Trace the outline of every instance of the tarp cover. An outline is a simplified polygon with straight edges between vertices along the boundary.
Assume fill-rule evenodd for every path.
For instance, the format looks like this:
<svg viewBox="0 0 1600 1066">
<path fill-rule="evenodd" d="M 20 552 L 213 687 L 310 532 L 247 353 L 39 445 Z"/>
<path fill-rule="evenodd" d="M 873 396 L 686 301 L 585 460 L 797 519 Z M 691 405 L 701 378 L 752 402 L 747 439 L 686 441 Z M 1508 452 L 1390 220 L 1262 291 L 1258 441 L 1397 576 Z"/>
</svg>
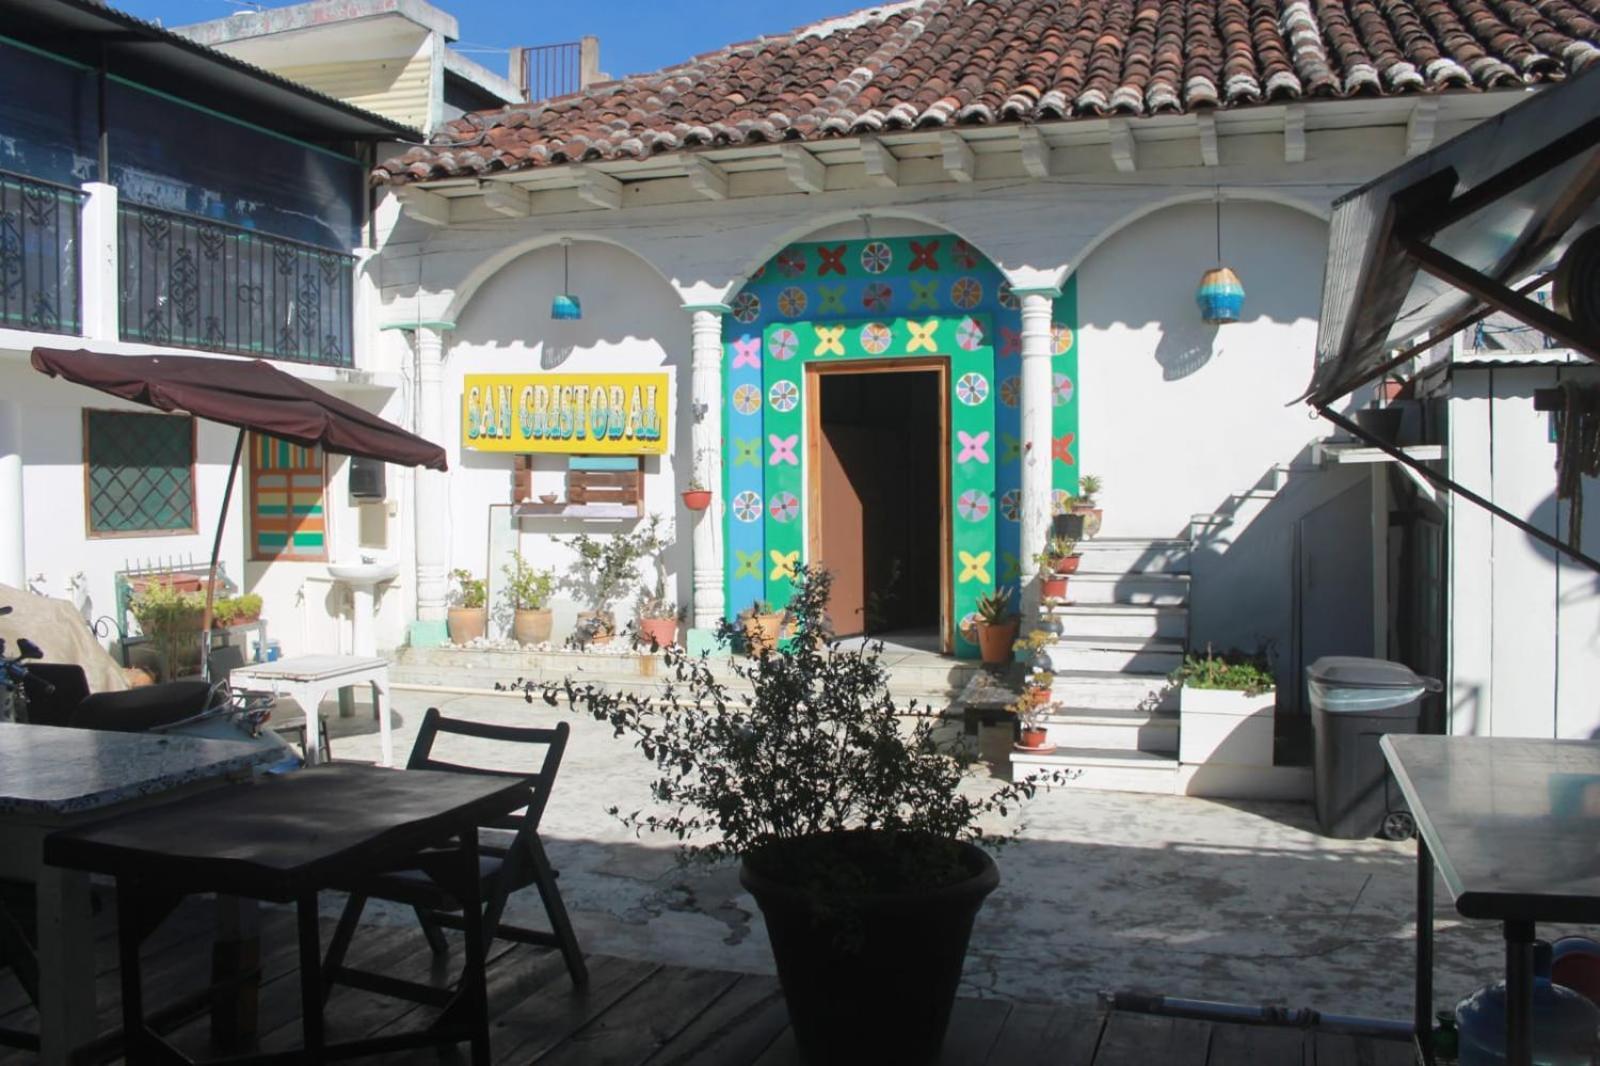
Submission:
<svg viewBox="0 0 1600 1066">
<path fill-rule="evenodd" d="M 34 348 L 31 362 L 36 370 L 164 411 L 179 412 L 337 453 L 445 471 L 445 449 L 262 361 L 179 356 L 120 356 L 87 351 Z"/>
<path fill-rule="evenodd" d="M 112 692 L 126 689 L 128 684 L 118 663 L 100 644 L 75 606 L 64 600 L 49 598 L 0 584 L 0 606 L 10 606 L 13 612 L 0 616 L 0 637 L 6 641 L 7 655 L 16 653 L 18 638 L 31 639 L 44 653 L 43 662 L 77 664 L 83 668 L 91 692 Z"/>
<path fill-rule="evenodd" d="M 1437 325 L 1477 304 L 1472 296 L 1420 270 L 1406 291 L 1368 290 L 1368 277 L 1381 279 L 1398 266 L 1380 236 L 1394 197 L 1431 176 L 1453 170 L 1457 197 L 1562 137 L 1600 121 L 1600 63 L 1560 85 L 1548 89 L 1403 164 L 1334 202 L 1314 375 L 1305 397 L 1315 403 L 1330 403 L 1351 390 L 1399 348 L 1430 334 Z M 1592 149 L 1533 179 L 1457 223 L 1441 230 L 1429 243 L 1468 266 L 1503 283 L 1511 285 L 1552 268 L 1573 237 L 1600 222 L 1600 207 L 1591 204 L 1586 215 L 1562 233 L 1546 234 L 1543 227 L 1566 187 L 1592 154 Z M 1419 205 L 1423 211 L 1441 205 L 1434 201 Z M 1396 217 L 1399 229 L 1414 220 Z"/>
</svg>

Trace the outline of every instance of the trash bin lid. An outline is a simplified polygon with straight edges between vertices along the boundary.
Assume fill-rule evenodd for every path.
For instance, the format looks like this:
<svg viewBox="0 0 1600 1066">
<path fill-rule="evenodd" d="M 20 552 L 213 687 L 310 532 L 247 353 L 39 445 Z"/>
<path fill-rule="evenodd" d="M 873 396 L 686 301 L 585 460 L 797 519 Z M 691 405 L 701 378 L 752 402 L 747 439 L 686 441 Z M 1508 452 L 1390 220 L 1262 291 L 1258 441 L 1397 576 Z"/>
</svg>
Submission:
<svg viewBox="0 0 1600 1066">
<path fill-rule="evenodd" d="M 1417 674 L 1404 664 L 1383 659 L 1347 656 L 1325 656 L 1312 663 L 1307 669 L 1307 675 L 1310 680 L 1325 686 L 1363 688 L 1412 688 L 1421 687 L 1429 691 L 1439 691 L 1443 688 L 1437 680 Z"/>
</svg>

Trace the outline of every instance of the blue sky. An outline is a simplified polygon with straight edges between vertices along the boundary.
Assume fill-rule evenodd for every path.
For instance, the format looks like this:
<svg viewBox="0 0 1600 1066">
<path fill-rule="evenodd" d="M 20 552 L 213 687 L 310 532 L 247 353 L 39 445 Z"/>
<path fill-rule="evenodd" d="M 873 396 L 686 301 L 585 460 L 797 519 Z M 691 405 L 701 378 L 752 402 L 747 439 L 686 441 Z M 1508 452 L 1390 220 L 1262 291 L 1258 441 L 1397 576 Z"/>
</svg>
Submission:
<svg viewBox="0 0 1600 1066">
<path fill-rule="evenodd" d="M 505 72 L 505 50 L 513 46 L 563 42 L 591 34 L 601 37 L 601 69 L 614 76 L 649 71 L 686 60 L 696 54 L 761 35 L 782 32 L 813 21 L 873 5 L 870 0 L 611 0 L 585 4 L 555 3 L 544 0 L 430 0 L 458 18 L 462 37 L 456 46 L 493 71 Z M 224 17 L 243 6 L 228 0 L 110 0 L 111 5 L 140 17 L 173 26 Z M 476 47 L 503 50 L 478 53 Z"/>
</svg>

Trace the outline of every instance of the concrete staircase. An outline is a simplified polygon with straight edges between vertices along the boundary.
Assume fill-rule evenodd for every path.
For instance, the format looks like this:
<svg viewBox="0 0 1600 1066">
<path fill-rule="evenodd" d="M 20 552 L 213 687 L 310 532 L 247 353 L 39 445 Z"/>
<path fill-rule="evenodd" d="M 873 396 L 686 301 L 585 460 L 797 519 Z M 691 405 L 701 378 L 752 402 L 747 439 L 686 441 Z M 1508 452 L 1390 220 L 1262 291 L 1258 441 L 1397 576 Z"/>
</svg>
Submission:
<svg viewBox="0 0 1600 1066">
<path fill-rule="evenodd" d="M 1046 650 L 1055 676 L 1052 700 L 1061 707 L 1046 720 L 1047 740 L 1056 750 L 1048 754 L 1013 752 L 1011 761 L 1014 780 L 1040 770 L 1068 769 L 1078 771 L 1069 788 L 1173 794 L 1178 780 L 1179 721 L 1176 691 L 1167 678 L 1181 663 L 1187 647 L 1189 584 L 1189 541 L 1099 537 L 1079 543 L 1080 570 L 1069 579 L 1069 602 L 1046 605 L 1046 620 L 1059 636 Z"/>
</svg>

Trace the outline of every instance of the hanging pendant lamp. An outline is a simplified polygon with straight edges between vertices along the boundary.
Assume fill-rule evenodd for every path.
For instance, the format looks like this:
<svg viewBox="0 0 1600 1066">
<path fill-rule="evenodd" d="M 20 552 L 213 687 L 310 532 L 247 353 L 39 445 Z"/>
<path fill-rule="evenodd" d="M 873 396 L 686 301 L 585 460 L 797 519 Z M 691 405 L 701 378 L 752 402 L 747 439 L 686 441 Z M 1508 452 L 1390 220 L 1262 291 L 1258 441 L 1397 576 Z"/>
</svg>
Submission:
<svg viewBox="0 0 1600 1066">
<path fill-rule="evenodd" d="M 551 318 L 555 320 L 568 321 L 582 319 L 581 303 L 578 297 L 570 292 L 569 262 L 570 248 L 570 240 L 564 238 L 561 242 L 563 251 L 563 290 L 553 298 L 551 308 Z"/>
<path fill-rule="evenodd" d="M 1196 294 L 1196 301 L 1205 322 L 1209 324 L 1223 324 L 1237 322 L 1241 316 L 1245 293 L 1239 277 L 1221 261 L 1221 196 L 1219 191 L 1215 201 L 1216 219 L 1216 266 L 1203 273 Z"/>
</svg>

